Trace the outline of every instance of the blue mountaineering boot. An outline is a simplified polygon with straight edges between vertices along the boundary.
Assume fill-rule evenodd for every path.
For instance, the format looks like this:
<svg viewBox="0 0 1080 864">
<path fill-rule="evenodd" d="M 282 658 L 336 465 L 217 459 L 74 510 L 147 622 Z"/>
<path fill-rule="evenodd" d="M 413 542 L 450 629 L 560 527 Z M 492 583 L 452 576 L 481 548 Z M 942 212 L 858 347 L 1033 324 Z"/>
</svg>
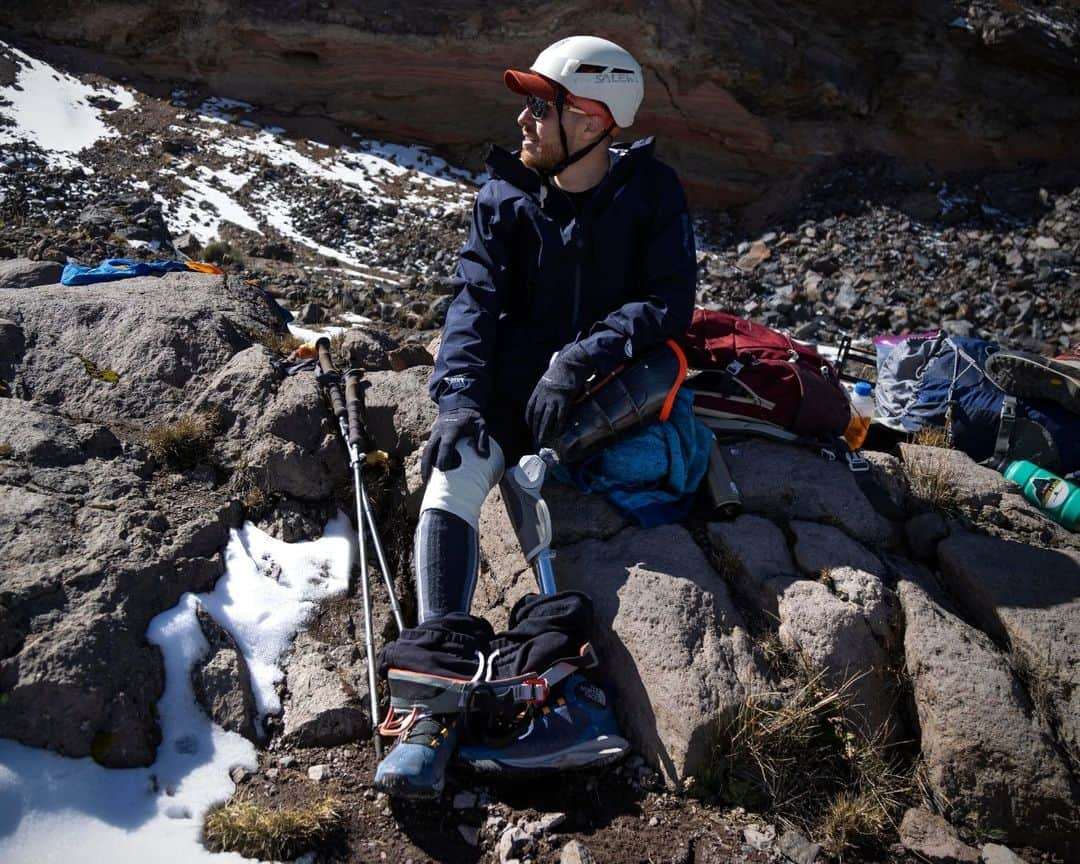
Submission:
<svg viewBox="0 0 1080 864">
<path fill-rule="evenodd" d="M 477 772 L 497 774 L 542 773 L 601 766 L 616 761 L 629 751 L 628 741 L 622 737 L 604 690 L 578 673 L 571 675 L 533 715 L 520 733 L 510 740 L 498 746 L 487 744 L 464 744 L 457 750 L 457 760 Z"/>
<path fill-rule="evenodd" d="M 426 714 L 419 717 L 402 732 L 393 748 L 379 764 L 375 776 L 375 788 L 393 797 L 416 799 L 432 799 L 440 797 L 444 788 L 446 768 L 457 745 L 459 715 L 436 715 Z"/>
</svg>

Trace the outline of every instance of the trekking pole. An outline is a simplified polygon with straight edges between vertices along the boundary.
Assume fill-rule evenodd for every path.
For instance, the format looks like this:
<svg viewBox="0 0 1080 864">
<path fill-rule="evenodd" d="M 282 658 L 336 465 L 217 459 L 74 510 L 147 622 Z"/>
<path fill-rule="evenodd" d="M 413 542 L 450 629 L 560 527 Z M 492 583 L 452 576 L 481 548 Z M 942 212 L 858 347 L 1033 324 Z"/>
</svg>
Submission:
<svg viewBox="0 0 1080 864">
<path fill-rule="evenodd" d="M 375 450 L 366 428 L 365 407 L 360 381 L 362 373 L 356 369 L 350 369 L 344 374 L 345 388 L 345 403 L 348 417 L 349 433 L 349 445 L 358 448 L 362 462 L 367 462 L 375 452 L 385 461 L 385 454 Z M 402 613 L 395 593 L 386 558 L 363 482 L 362 475 L 356 473 L 356 482 L 358 501 L 358 520 L 361 518 L 361 510 L 368 529 L 387 591 L 391 608 L 399 634 L 404 628 Z"/>
<path fill-rule="evenodd" d="M 330 353 L 330 340 L 322 336 L 316 343 L 320 372 L 319 380 L 328 392 L 343 440 L 346 444 L 353 470 L 357 509 L 357 527 L 360 563 L 360 577 L 363 602 L 372 734 L 377 759 L 382 759 L 382 742 L 377 730 L 380 723 L 377 693 L 372 612 L 368 584 L 365 533 L 364 529 L 365 515 L 363 504 L 364 491 L 360 471 L 367 452 L 361 453 L 359 444 L 362 428 L 357 410 L 350 411 L 341 391 L 341 375 L 334 366 Z M 350 597 L 354 593 L 351 577 L 348 592 Z"/>
</svg>

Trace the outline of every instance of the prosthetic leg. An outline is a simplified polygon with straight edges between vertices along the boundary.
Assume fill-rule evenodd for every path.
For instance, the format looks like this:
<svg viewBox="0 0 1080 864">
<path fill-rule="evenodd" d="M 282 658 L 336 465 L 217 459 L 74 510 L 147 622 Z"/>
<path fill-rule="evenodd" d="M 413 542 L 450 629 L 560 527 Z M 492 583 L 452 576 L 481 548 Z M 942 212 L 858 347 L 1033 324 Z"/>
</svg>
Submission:
<svg viewBox="0 0 1080 864">
<path fill-rule="evenodd" d="M 523 456 L 519 463 L 508 470 L 501 481 L 500 487 L 507 512 L 517 535 L 524 556 L 533 569 L 540 594 L 554 595 L 557 591 L 552 563 L 556 553 L 550 548 L 553 536 L 550 514 L 541 493 L 547 470 L 556 460 L 554 451 L 545 448 L 538 454 Z"/>
</svg>

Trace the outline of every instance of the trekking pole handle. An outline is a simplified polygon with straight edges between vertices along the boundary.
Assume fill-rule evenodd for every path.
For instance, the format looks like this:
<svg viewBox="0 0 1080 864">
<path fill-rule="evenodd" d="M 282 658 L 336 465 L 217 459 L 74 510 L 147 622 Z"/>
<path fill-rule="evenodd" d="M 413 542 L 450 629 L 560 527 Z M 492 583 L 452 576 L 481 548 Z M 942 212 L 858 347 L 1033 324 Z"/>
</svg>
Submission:
<svg viewBox="0 0 1080 864">
<path fill-rule="evenodd" d="M 367 432 L 364 420 L 364 412 L 365 408 L 361 383 L 362 373 L 356 369 L 350 369 L 344 373 L 345 393 L 345 403 L 347 414 L 350 445 L 356 446 L 363 453 L 369 452 L 372 448 L 370 438 Z"/>
<path fill-rule="evenodd" d="M 333 363 L 330 351 L 330 340 L 324 336 L 315 341 L 321 375 L 320 381 L 329 393 L 335 416 L 342 418 L 347 416 L 346 406 L 342 396 L 339 384 L 340 376 Z"/>
</svg>

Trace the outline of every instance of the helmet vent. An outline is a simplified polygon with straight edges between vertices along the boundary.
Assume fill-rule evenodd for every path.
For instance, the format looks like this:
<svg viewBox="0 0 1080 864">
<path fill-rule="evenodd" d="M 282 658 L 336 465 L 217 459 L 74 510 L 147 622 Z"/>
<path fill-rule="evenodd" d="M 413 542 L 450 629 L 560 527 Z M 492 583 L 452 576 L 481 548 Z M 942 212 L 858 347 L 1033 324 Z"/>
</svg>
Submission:
<svg viewBox="0 0 1080 864">
<path fill-rule="evenodd" d="M 600 73 L 605 71 L 607 67 L 593 64 L 580 64 L 575 71 L 578 73 L 589 74 Z"/>
</svg>

